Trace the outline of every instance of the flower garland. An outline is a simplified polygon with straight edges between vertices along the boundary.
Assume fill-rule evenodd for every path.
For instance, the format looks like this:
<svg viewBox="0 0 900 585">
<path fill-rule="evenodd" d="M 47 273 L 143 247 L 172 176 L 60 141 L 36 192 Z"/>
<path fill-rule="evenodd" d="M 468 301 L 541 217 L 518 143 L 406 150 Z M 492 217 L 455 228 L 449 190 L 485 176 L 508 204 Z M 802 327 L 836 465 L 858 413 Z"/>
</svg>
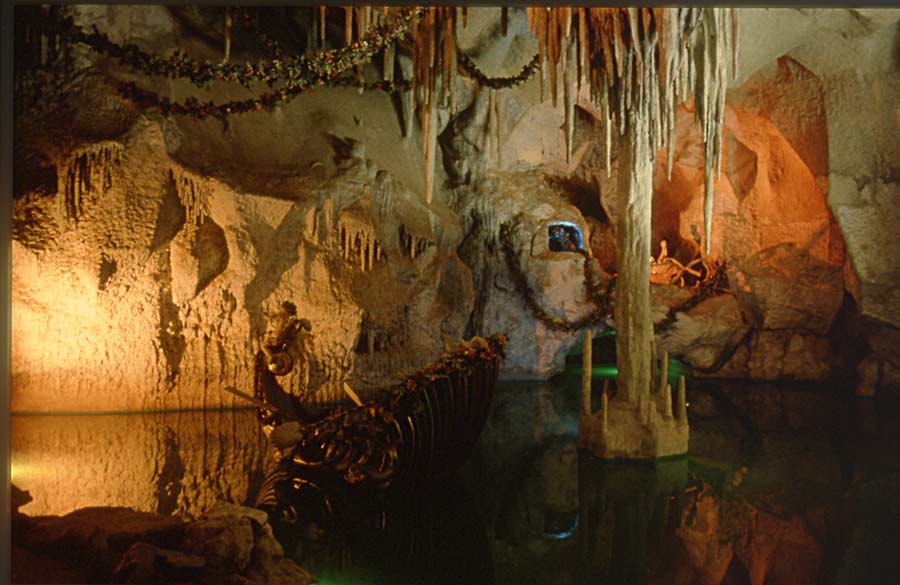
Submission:
<svg viewBox="0 0 900 585">
<path fill-rule="evenodd" d="M 86 44 L 97 53 L 119 60 L 123 64 L 146 75 L 177 79 L 187 79 L 199 87 L 208 87 L 212 81 L 234 82 L 248 88 L 255 82 L 262 81 L 273 87 L 276 82 L 283 81 L 290 85 L 310 86 L 325 83 L 353 66 L 366 63 L 387 44 L 403 38 L 424 13 L 424 7 L 409 7 L 400 9 L 394 22 L 372 26 L 361 39 L 340 48 L 319 52 L 312 56 L 301 55 L 289 58 L 266 60 L 242 64 L 222 62 L 214 63 L 191 60 L 185 52 L 178 51 L 166 58 L 145 52 L 134 44 L 118 45 L 94 26 L 90 33 L 74 26 L 71 17 L 61 20 L 62 36 L 71 42 Z M 252 20 L 244 19 L 245 27 L 252 27 Z M 283 55 L 278 47 L 268 47 Z"/>
<path fill-rule="evenodd" d="M 187 98 L 182 102 L 174 102 L 153 92 L 138 88 L 135 83 L 121 83 L 118 91 L 125 97 L 144 107 L 158 107 L 164 114 L 173 113 L 203 119 L 209 116 L 225 117 L 225 115 L 272 108 L 279 103 L 285 103 L 305 92 L 312 92 L 311 87 L 335 82 L 344 73 L 354 66 L 366 63 L 388 43 L 402 38 L 422 14 L 422 8 L 403 9 L 393 26 L 377 25 L 371 28 L 362 39 L 342 48 L 320 52 L 311 57 L 302 56 L 292 61 L 300 65 L 295 67 L 282 61 L 262 62 L 254 66 L 248 63 L 243 67 L 246 78 L 261 78 L 271 85 L 278 79 L 278 72 L 288 72 L 290 76 L 283 87 L 246 100 L 236 100 L 218 104 L 211 101 L 202 103 L 194 97 Z M 201 67 L 191 80 L 206 79 L 212 69 Z M 373 84 L 374 89 L 391 88 L 394 84 L 387 82 Z M 232 71 L 227 65 L 216 65 L 224 71 Z"/>
<path fill-rule="evenodd" d="M 171 114 L 187 115 L 200 120 L 210 117 L 222 118 L 230 114 L 237 114 L 273 108 L 280 103 L 286 103 L 303 93 L 312 94 L 314 90 L 304 85 L 295 85 L 262 94 L 262 95 L 244 100 L 235 100 L 223 103 L 201 102 L 196 97 L 188 97 L 182 102 L 176 102 L 150 91 L 139 88 L 134 82 L 123 82 L 116 87 L 123 97 L 134 102 L 142 108 L 157 108 L 165 115 Z M 408 92 L 412 85 L 407 81 L 380 81 L 368 84 L 360 84 L 357 79 L 350 77 L 340 77 L 328 82 L 328 86 L 358 87 L 367 90 L 384 91 L 390 93 Z M 320 81 L 317 85 L 326 85 L 325 81 Z"/>
<path fill-rule="evenodd" d="M 255 82 L 263 82 L 273 88 L 281 81 L 280 87 L 251 98 L 220 103 L 189 97 L 179 102 L 142 88 L 133 82 L 120 83 L 117 89 L 122 96 L 145 108 L 157 108 L 165 115 L 172 113 L 202 119 L 271 108 L 280 103 L 285 103 L 316 86 L 325 85 L 350 86 L 393 93 L 408 91 L 412 87 L 409 81 L 382 80 L 368 85 L 343 74 L 352 68 L 368 62 L 387 45 L 404 37 L 427 12 L 423 7 L 401 8 L 393 24 L 376 24 L 359 40 L 337 49 L 319 52 L 312 56 L 285 57 L 284 52 L 278 44 L 260 32 L 257 36 L 275 58 L 242 64 L 225 62 L 213 63 L 194 60 L 181 50 L 165 58 L 146 52 L 133 43 L 122 45 L 116 43 L 95 26 L 89 32 L 75 26 L 71 15 L 54 14 L 51 18 L 37 19 L 36 32 L 57 37 L 64 42 L 85 44 L 97 53 L 117 60 L 133 70 L 149 76 L 188 80 L 197 87 L 208 87 L 215 81 L 236 83 L 250 90 Z M 539 59 L 537 55 L 516 76 L 491 78 L 485 75 L 466 54 L 457 49 L 458 70 L 483 86 L 495 89 L 515 87 L 528 79 L 537 71 Z M 259 25 L 256 16 L 246 9 L 235 9 L 234 14 L 245 29 L 255 29 Z"/>
<path fill-rule="evenodd" d="M 510 77 L 488 77 L 481 71 L 477 67 L 470 57 L 458 49 L 457 52 L 457 60 L 459 67 L 463 74 L 479 83 L 479 85 L 493 89 L 504 89 L 514 87 L 522 83 L 532 77 L 537 70 L 540 63 L 540 55 L 536 54 L 529 63 L 525 65 L 521 71 L 517 75 Z"/>
<path fill-rule="evenodd" d="M 261 81 L 272 87 L 282 81 L 281 86 L 256 97 L 222 103 L 206 102 L 190 97 L 178 102 L 141 88 L 132 82 L 119 84 L 118 90 L 121 95 L 143 107 L 157 107 L 165 114 L 173 113 L 202 119 L 212 116 L 223 117 L 228 114 L 262 110 L 290 100 L 316 86 L 335 83 L 345 85 L 347 81 L 339 81 L 342 75 L 355 66 L 365 64 L 387 45 L 403 38 L 425 13 L 425 9 L 420 7 L 401 8 L 393 21 L 374 25 L 358 40 L 343 47 L 306 56 L 241 64 L 198 62 L 179 51 L 167 58 L 146 53 L 133 44 L 118 45 L 96 27 L 90 33 L 74 26 L 71 16 L 37 19 L 34 24 L 34 34 L 60 39 L 65 44 L 82 43 L 98 53 L 118 60 L 132 69 L 148 75 L 176 79 L 187 79 L 197 86 L 207 87 L 214 81 L 236 82 L 247 88 Z M 403 91 L 403 83 L 383 82 L 374 84 L 372 88 L 390 91 Z M 245 19 L 245 27 L 252 26 L 252 21 Z"/>
</svg>

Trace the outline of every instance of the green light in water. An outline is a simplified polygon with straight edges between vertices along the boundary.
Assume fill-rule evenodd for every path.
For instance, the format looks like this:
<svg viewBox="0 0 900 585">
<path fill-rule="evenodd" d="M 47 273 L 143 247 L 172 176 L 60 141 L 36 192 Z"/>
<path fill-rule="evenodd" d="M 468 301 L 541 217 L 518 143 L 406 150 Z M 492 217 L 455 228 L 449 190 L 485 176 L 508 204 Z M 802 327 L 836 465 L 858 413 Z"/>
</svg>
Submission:
<svg viewBox="0 0 900 585">
<path fill-rule="evenodd" d="M 618 371 L 616 365 L 606 365 L 604 366 L 596 366 L 592 368 L 592 375 L 601 378 L 613 378 L 617 375 Z"/>
</svg>

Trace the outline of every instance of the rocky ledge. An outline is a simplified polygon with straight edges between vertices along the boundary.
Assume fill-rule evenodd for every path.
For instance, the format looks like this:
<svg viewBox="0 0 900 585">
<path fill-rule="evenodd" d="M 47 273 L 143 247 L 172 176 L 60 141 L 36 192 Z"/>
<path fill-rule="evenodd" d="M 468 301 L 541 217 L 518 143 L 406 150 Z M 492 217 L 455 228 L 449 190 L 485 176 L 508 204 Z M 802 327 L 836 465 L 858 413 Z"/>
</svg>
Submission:
<svg viewBox="0 0 900 585">
<path fill-rule="evenodd" d="M 266 514 L 259 510 L 221 501 L 197 518 L 183 518 L 119 507 L 92 507 L 80 509 L 63 516 L 29 516 L 19 513 L 18 508 L 31 500 L 30 495 L 13 486 L 12 551 L 12 583 L 170 583 L 250 585 L 255 583 L 304 585 L 315 582 L 315 578 L 285 555 L 282 547 L 274 536 Z"/>
</svg>

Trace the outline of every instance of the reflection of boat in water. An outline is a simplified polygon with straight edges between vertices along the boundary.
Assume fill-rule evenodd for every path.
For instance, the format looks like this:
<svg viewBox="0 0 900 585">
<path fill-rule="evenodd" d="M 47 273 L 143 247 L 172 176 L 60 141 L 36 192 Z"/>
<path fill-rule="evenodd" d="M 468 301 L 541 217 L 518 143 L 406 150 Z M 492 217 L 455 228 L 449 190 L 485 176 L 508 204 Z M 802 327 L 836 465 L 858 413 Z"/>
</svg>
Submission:
<svg viewBox="0 0 900 585">
<path fill-rule="evenodd" d="M 362 403 L 348 387 L 348 394 L 354 398 L 355 406 L 338 405 L 320 417 L 310 412 L 299 399 L 283 390 L 275 376 L 290 373 L 294 365 L 289 349 L 308 328 L 308 322 L 296 318 L 293 306 L 286 302 L 284 313 L 256 356 L 254 400 L 258 407 L 258 417 L 277 454 L 278 465 L 267 477 L 257 499 L 257 505 L 279 511 L 281 516 L 294 516 L 298 513 L 297 503 L 312 493 L 333 494 L 348 490 L 383 488 L 396 483 L 415 483 L 449 474 L 466 458 L 475 445 L 487 417 L 507 339 L 499 335 L 462 341 L 457 348 L 445 351 L 441 360 L 405 377 L 401 383 L 378 393 L 379 398 Z"/>
</svg>

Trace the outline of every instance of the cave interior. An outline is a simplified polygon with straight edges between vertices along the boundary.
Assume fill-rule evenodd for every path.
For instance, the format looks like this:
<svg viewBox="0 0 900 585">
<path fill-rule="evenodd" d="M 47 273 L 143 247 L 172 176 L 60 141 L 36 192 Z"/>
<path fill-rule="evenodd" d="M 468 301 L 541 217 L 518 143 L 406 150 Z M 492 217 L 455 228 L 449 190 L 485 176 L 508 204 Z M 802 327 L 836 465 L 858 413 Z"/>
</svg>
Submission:
<svg viewBox="0 0 900 585">
<path fill-rule="evenodd" d="M 61 5 L 15 7 L 10 237 L 11 583 L 250 583 L 783 585 L 900 583 L 900 237 L 900 9 L 888 8 L 237 6 Z M 329 448 L 376 449 L 379 468 L 359 470 L 368 451 L 343 468 L 336 488 L 314 474 L 285 480 L 298 500 L 288 519 L 260 504 L 279 494 L 272 475 L 303 458 L 277 441 L 307 441 L 342 415 Z M 364 492 L 356 484 L 387 470 L 386 454 L 416 459 L 434 478 Z M 382 418 L 400 433 L 361 435 Z M 295 406 L 303 420 L 281 424 Z M 282 402 L 258 389 L 278 386 Z"/>
</svg>

